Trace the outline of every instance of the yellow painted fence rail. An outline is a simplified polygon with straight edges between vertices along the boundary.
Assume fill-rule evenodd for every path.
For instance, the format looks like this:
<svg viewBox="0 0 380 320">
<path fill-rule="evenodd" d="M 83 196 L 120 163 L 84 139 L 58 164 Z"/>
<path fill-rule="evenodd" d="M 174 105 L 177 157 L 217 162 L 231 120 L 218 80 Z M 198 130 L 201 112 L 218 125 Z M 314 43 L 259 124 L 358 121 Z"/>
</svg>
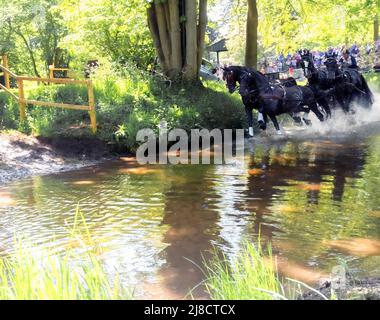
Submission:
<svg viewBox="0 0 380 320">
<path fill-rule="evenodd" d="M 79 80 L 60 78 L 43 78 L 24 76 L 19 76 L 11 72 L 7 67 L 0 65 L 0 69 L 4 74 L 4 78 L 9 80 L 5 81 L 5 85 L 0 83 L 0 87 L 17 100 L 19 104 L 20 117 L 21 121 L 26 119 L 26 104 L 50 107 L 57 107 L 67 109 L 89 111 L 92 131 L 95 134 L 97 130 L 97 124 L 95 108 L 95 104 L 93 84 L 91 80 Z M 25 99 L 24 84 L 25 81 L 39 82 L 61 84 L 73 84 L 84 85 L 87 87 L 88 95 L 88 105 L 81 105 L 61 103 L 40 101 Z M 18 96 L 13 93 L 10 89 L 10 78 L 14 78 L 17 82 L 18 88 Z"/>
</svg>

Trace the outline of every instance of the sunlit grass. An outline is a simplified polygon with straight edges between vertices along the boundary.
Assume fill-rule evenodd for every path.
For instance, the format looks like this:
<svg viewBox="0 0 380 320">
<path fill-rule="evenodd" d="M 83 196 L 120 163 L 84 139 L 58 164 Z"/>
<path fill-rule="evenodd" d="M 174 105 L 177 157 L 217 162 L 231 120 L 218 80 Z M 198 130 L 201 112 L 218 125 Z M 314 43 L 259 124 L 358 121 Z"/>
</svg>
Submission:
<svg viewBox="0 0 380 320">
<path fill-rule="evenodd" d="M 129 299 L 133 296 L 131 291 L 125 288 L 120 284 L 118 274 L 111 281 L 96 251 L 96 243 L 91 237 L 83 216 L 78 211 L 75 220 L 74 226 L 70 231 L 71 237 L 83 245 L 84 249 L 90 247 L 85 253 L 77 254 L 78 250 L 68 249 L 63 254 L 55 252 L 51 249 L 43 248 L 23 239 L 17 239 L 15 251 L 8 256 L 0 258 L 0 300 L 96 300 Z"/>
<path fill-rule="evenodd" d="M 215 251 L 213 259 L 209 262 L 205 262 L 206 272 L 206 277 L 205 285 L 211 299 L 222 300 L 287 300 L 296 299 L 302 295 L 304 289 L 315 292 L 325 299 L 328 299 L 307 285 L 292 279 L 288 279 L 282 280 L 277 272 L 276 264 L 270 245 L 265 249 L 260 245 L 255 245 L 247 241 L 243 249 L 232 261 L 228 261 L 225 255 Z"/>
<path fill-rule="evenodd" d="M 255 247 L 252 243 L 247 243 L 244 249 L 232 262 L 228 263 L 224 254 L 219 258 L 215 252 L 215 257 L 208 263 L 206 263 L 206 269 L 208 276 L 206 283 L 206 287 L 212 299 L 231 300 L 241 299 L 246 300 L 271 300 L 275 298 L 282 298 L 281 288 L 281 284 L 277 277 L 272 258 L 270 246 L 265 255 L 260 245 Z M 264 261 L 264 255 L 268 257 L 269 261 Z"/>
</svg>

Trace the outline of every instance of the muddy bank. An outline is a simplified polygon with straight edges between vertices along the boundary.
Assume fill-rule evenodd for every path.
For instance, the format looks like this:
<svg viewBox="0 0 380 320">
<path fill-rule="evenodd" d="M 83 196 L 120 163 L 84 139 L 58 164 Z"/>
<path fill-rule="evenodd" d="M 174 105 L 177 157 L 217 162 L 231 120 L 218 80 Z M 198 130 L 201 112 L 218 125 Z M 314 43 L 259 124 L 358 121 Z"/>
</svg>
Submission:
<svg viewBox="0 0 380 320">
<path fill-rule="evenodd" d="M 91 165 L 106 159 L 113 158 L 107 147 L 103 142 L 93 138 L 70 138 L 62 137 L 52 138 L 32 137 L 17 132 L 5 133 L 0 133 L 0 186 L 13 180 L 35 175 L 41 175 L 72 170 Z"/>
<path fill-rule="evenodd" d="M 347 284 L 345 288 L 341 290 L 335 291 L 334 295 L 334 299 L 347 300 L 380 300 L 380 278 L 367 278 L 365 279 L 350 279 Z M 325 298 L 330 299 L 332 298 L 332 285 L 330 281 L 326 281 L 322 286 L 317 289 L 322 295 L 319 294 L 314 291 L 309 291 L 303 294 L 298 300 L 324 300 Z"/>
</svg>

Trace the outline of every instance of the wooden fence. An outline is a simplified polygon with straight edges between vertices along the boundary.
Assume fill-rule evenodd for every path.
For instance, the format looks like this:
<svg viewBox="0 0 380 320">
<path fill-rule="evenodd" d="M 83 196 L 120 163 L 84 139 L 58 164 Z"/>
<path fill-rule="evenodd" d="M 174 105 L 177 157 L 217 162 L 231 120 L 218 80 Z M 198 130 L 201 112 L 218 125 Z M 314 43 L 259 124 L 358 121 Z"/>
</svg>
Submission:
<svg viewBox="0 0 380 320">
<path fill-rule="evenodd" d="M 50 79 L 54 79 L 55 78 L 54 73 L 56 71 L 68 71 L 71 69 L 67 68 L 56 68 L 54 64 L 53 65 L 49 65 L 49 75 Z"/>
<path fill-rule="evenodd" d="M 79 80 L 60 78 L 43 78 L 24 76 L 19 76 L 10 71 L 5 65 L 0 65 L 0 70 L 3 72 L 5 80 L 5 85 L 0 83 L 0 88 L 4 89 L 9 94 L 18 101 L 19 105 L 20 119 L 25 121 L 26 117 L 26 105 L 30 104 L 34 105 L 50 107 L 57 107 L 67 109 L 88 111 L 90 116 L 92 132 L 95 134 L 97 130 L 97 124 L 95 108 L 95 104 L 93 84 L 91 80 Z M 88 95 L 88 105 L 81 105 L 61 103 L 40 101 L 27 99 L 25 98 L 24 81 L 39 82 L 61 84 L 71 84 L 84 85 L 87 87 Z M 15 78 L 18 88 L 18 97 L 10 88 L 10 78 Z M 5 61 L 3 56 L 3 64 Z"/>
<path fill-rule="evenodd" d="M 10 77 L 8 73 L 2 72 L 1 72 L 4 77 L 5 87 L 8 89 L 10 89 Z M 8 63 L 8 57 L 7 55 L 3 55 L 1 58 L 2 62 L 1 65 L 8 69 L 9 68 Z"/>
</svg>

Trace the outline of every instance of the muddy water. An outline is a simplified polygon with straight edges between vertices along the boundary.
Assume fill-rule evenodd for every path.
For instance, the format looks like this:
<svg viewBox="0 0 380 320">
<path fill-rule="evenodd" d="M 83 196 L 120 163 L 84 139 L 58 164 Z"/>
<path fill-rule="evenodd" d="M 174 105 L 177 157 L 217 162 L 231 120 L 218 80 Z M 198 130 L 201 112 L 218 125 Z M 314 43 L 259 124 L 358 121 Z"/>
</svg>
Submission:
<svg viewBox="0 0 380 320">
<path fill-rule="evenodd" d="M 368 276 L 380 274 L 380 123 L 375 123 L 360 131 L 330 135 L 320 135 L 294 130 L 286 138 L 261 137 L 247 142 L 245 158 L 232 165 L 162 166 L 138 166 L 132 158 L 125 158 L 78 171 L 23 180 L 0 189 L 0 243 L 2 252 L 12 250 L 14 234 L 20 234 L 43 246 L 49 245 L 62 250 L 78 245 L 68 240 L 68 226 L 73 223 L 73 217 L 78 204 L 88 221 L 90 230 L 102 249 L 101 257 L 111 272 L 116 269 L 125 283 L 135 285 L 137 298 L 182 298 L 204 278 L 197 265 L 202 265 L 202 254 L 206 260 L 213 245 L 222 250 L 228 258 L 233 258 L 242 246 L 243 239 L 254 241 L 259 231 L 263 239 L 272 243 L 274 253 L 278 256 L 278 267 L 282 274 L 311 283 L 327 275 L 335 265 L 345 262 L 353 273 Z M 199 287 L 194 293 L 195 298 L 208 298 Z"/>
</svg>

